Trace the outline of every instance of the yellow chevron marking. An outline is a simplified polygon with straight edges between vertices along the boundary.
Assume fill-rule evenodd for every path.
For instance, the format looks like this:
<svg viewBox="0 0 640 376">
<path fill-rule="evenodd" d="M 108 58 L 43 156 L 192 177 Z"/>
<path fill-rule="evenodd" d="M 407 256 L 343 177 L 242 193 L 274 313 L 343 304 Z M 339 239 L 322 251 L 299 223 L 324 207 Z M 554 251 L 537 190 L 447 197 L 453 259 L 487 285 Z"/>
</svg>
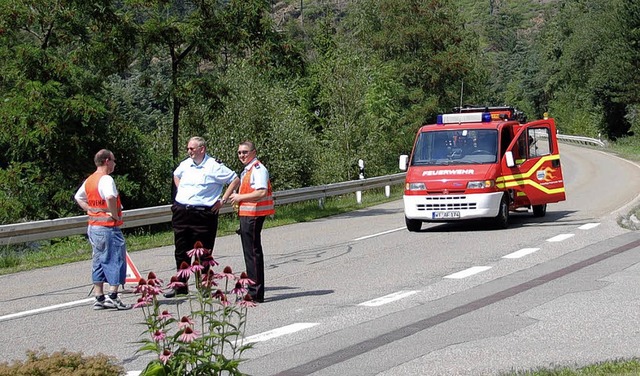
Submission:
<svg viewBox="0 0 640 376">
<path fill-rule="evenodd" d="M 530 179 L 523 179 L 525 180 L 514 181 L 498 184 L 496 186 L 501 189 L 514 187 L 528 185 L 532 186 L 541 191 L 547 194 L 555 194 L 565 192 L 565 188 L 564 187 L 552 189 L 547 188 Z"/>
<path fill-rule="evenodd" d="M 559 160 L 559 155 L 550 155 L 541 158 L 532 168 L 525 173 L 521 174 L 501 176 L 496 179 L 496 183 L 505 182 L 509 181 L 529 178 L 533 174 L 538 170 L 543 163 L 554 160 Z"/>
</svg>

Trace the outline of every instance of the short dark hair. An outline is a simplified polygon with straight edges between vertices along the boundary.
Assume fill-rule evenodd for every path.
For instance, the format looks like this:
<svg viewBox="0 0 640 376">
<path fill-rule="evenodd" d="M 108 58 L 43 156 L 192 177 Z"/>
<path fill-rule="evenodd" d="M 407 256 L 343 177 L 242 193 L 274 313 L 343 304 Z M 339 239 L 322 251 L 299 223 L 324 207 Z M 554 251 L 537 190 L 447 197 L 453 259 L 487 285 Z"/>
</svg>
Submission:
<svg viewBox="0 0 640 376">
<path fill-rule="evenodd" d="M 113 153 L 107 149 L 101 149 L 101 150 L 97 152 L 94 158 L 94 162 L 97 167 L 103 166 L 106 162 L 108 160 L 112 158 Z"/>
<path fill-rule="evenodd" d="M 242 142 L 238 145 L 242 145 L 247 146 L 250 150 L 251 151 L 256 150 L 255 145 L 252 141 L 246 140 Z"/>
</svg>

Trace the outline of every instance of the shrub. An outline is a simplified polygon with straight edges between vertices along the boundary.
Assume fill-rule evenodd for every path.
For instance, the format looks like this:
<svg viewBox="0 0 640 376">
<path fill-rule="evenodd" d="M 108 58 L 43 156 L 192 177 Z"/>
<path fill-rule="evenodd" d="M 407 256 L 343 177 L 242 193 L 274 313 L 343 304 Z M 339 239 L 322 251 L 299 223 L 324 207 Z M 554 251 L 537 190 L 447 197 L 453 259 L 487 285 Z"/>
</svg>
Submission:
<svg viewBox="0 0 640 376">
<path fill-rule="evenodd" d="M 93 356 L 85 356 L 81 353 L 74 353 L 64 350 L 50 354 L 39 351 L 27 351 L 27 361 L 16 361 L 11 364 L 4 362 L 0 363 L 0 376 L 35 376 L 39 375 L 46 376 L 112 376 L 125 374 L 124 368 L 114 363 L 115 358 L 100 354 Z"/>
</svg>

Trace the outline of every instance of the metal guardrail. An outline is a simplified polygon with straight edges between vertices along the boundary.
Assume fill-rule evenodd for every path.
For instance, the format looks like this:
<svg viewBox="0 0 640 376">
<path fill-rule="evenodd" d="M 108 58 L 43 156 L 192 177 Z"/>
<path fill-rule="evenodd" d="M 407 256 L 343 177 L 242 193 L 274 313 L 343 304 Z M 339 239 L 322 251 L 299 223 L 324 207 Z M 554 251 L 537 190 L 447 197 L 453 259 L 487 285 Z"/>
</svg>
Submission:
<svg viewBox="0 0 640 376">
<path fill-rule="evenodd" d="M 583 145 L 606 147 L 606 143 L 601 140 L 587 137 L 557 134 L 558 141 L 578 144 Z"/>
<path fill-rule="evenodd" d="M 87 215 L 78 216 L 47 220 L 4 225 L 0 225 L 0 245 L 9 245 L 86 233 L 87 221 Z M 397 174 L 331 184 L 320 186 L 303 188 L 274 192 L 274 200 L 276 205 L 319 199 L 376 188 L 404 183 L 405 173 Z M 171 205 L 163 205 L 154 207 L 125 210 L 123 212 L 124 223 L 123 228 L 130 228 L 161 223 L 171 222 Z M 221 209 L 219 213 L 232 213 L 232 207 L 226 206 Z"/>
</svg>

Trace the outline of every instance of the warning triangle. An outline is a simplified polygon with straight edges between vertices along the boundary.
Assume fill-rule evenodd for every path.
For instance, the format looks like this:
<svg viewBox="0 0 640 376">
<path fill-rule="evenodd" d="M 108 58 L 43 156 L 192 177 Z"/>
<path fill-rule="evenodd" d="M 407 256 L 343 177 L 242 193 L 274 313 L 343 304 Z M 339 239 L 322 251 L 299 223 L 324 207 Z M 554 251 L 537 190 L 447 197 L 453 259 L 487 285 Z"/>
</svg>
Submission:
<svg viewBox="0 0 640 376">
<path fill-rule="evenodd" d="M 130 258 L 128 252 L 126 254 L 127 269 L 126 272 L 126 278 L 125 283 L 133 283 L 137 284 L 140 280 L 141 276 L 138 270 Z"/>
</svg>

